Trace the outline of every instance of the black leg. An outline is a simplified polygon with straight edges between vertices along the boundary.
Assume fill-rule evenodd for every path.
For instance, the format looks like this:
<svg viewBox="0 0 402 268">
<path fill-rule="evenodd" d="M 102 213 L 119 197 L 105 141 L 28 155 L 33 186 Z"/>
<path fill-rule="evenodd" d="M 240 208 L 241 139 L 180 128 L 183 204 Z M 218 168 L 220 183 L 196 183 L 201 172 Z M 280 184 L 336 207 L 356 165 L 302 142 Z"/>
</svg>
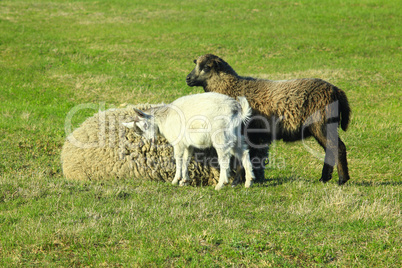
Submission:
<svg viewBox="0 0 402 268">
<path fill-rule="evenodd" d="M 338 160 L 337 167 L 339 178 L 338 184 L 341 185 L 345 184 L 350 178 L 349 176 L 347 160 L 347 156 L 346 147 L 345 145 L 339 137 L 338 144 Z"/>
</svg>

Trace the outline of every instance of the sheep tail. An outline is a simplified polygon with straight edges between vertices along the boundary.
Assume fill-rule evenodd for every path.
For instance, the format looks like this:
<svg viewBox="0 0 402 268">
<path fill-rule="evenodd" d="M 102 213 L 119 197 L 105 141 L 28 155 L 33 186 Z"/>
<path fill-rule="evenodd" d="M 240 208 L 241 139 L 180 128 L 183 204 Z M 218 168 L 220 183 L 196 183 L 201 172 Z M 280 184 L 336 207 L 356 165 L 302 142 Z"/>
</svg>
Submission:
<svg viewBox="0 0 402 268">
<path fill-rule="evenodd" d="M 244 97 L 238 97 L 237 100 L 239 103 L 241 107 L 241 119 L 243 122 L 247 122 L 250 118 L 252 114 L 252 110 L 246 98 Z"/>
<path fill-rule="evenodd" d="M 340 90 L 339 90 L 338 94 L 338 98 L 340 110 L 341 118 L 341 126 L 342 130 L 346 131 L 348 127 L 350 120 L 351 111 L 348 100 L 344 91 Z"/>
</svg>

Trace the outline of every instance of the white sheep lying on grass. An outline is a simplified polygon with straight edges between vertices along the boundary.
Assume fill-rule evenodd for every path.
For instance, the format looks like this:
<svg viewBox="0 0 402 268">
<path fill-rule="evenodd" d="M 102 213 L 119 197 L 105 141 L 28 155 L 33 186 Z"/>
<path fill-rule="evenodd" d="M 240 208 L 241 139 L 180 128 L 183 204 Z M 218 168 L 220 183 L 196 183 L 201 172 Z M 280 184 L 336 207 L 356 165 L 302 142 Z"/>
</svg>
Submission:
<svg viewBox="0 0 402 268">
<path fill-rule="evenodd" d="M 157 107 L 162 105 L 136 104 L 138 105 L 101 111 L 88 118 L 76 129 L 68 135 L 61 151 L 61 159 L 63 174 L 67 179 L 78 180 L 102 180 L 111 178 L 124 179 L 147 180 L 170 182 L 175 174 L 175 167 L 173 153 L 173 148 L 164 138 L 160 138 L 154 143 L 144 142 L 134 131 L 123 126 L 122 122 L 131 122 L 137 115 L 133 108 L 149 111 L 153 107 Z M 212 147 L 208 149 L 194 149 L 194 155 L 188 167 L 189 176 L 192 180 L 191 185 L 197 186 L 216 185 L 219 178 L 219 169 L 216 152 Z"/>
<path fill-rule="evenodd" d="M 251 116 L 251 109 L 247 101 L 244 97 L 239 97 L 238 101 L 225 95 L 216 93 L 204 93 L 182 97 L 178 99 L 170 104 L 164 106 L 153 108 L 149 114 L 135 108 L 137 115 L 131 123 L 123 123 L 126 127 L 134 129 L 137 134 L 154 141 L 159 134 L 167 139 L 174 149 L 174 155 L 176 163 L 176 173 L 172 183 L 174 184 L 187 185 L 190 181 L 187 168 L 193 152 L 194 147 L 201 149 L 214 147 L 217 153 L 220 169 L 219 182 L 214 189 L 219 190 L 228 182 L 228 175 L 231 155 L 241 161 L 246 173 L 246 187 L 250 187 L 254 177 L 247 147 L 244 138 L 241 134 L 241 125 Z"/>
</svg>

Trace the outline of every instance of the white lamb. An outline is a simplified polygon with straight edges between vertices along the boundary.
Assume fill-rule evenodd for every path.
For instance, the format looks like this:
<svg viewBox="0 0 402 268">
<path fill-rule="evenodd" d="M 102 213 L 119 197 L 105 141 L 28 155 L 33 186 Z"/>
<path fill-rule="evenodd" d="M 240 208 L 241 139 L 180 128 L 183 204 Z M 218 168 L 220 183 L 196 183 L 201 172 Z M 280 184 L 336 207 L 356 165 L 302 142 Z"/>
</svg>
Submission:
<svg viewBox="0 0 402 268">
<path fill-rule="evenodd" d="M 133 122 L 123 123 L 123 125 L 129 128 L 133 128 L 137 134 L 151 140 L 155 140 L 156 136 L 159 134 L 166 138 L 169 143 L 173 146 L 176 165 L 176 172 L 172 184 L 188 185 L 190 180 L 188 174 L 187 167 L 192 155 L 194 147 L 200 149 L 214 147 L 217 152 L 220 169 L 220 174 L 219 181 L 214 190 L 220 190 L 228 181 L 229 164 L 231 155 L 235 156 L 242 164 L 245 170 L 246 176 L 246 180 L 245 187 L 251 187 L 254 177 L 246 142 L 241 134 L 241 126 L 251 115 L 251 109 L 245 97 L 239 97 L 238 101 L 226 95 L 215 93 L 202 93 L 179 98 L 170 104 L 154 108 L 147 114 L 140 110 L 135 109 L 137 115 Z"/>
</svg>

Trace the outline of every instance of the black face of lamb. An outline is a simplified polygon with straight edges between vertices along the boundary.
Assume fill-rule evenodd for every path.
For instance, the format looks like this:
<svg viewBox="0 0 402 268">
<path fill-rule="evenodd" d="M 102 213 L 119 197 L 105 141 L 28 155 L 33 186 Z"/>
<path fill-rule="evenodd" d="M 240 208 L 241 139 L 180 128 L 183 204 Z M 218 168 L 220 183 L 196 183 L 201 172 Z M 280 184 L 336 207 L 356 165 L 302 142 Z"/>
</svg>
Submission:
<svg viewBox="0 0 402 268">
<path fill-rule="evenodd" d="M 208 67 L 198 67 L 198 65 L 196 65 L 194 69 L 187 75 L 186 80 L 187 85 L 191 87 L 196 86 L 200 86 L 205 87 L 207 74 L 210 70 L 210 68 Z M 195 62 L 196 64 L 196 59 Z"/>
<path fill-rule="evenodd" d="M 203 86 L 203 85 L 202 81 L 199 81 L 195 78 L 197 78 L 195 74 L 195 68 L 192 72 L 187 75 L 186 80 L 187 85 L 191 87 L 198 86 Z"/>
<path fill-rule="evenodd" d="M 187 85 L 191 87 L 196 86 L 202 86 L 205 90 L 207 86 L 207 81 L 210 79 L 213 74 L 220 71 L 220 58 L 216 56 L 211 54 L 208 54 L 197 60 L 193 60 L 196 65 L 194 69 L 187 75 L 186 80 Z"/>
</svg>

